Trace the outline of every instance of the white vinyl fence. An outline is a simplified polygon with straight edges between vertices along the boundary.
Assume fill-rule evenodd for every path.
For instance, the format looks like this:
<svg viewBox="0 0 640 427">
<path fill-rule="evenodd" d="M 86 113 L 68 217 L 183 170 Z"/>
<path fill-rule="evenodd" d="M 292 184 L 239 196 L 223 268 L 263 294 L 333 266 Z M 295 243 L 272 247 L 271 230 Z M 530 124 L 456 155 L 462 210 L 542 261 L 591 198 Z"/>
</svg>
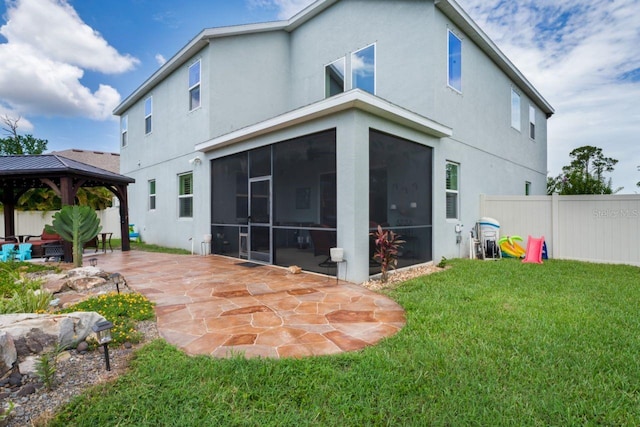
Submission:
<svg viewBox="0 0 640 427">
<path fill-rule="evenodd" d="M 617 263 L 640 265 L 640 195 L 520 196 L 492 196 L 480 195 L 480 216 L 495 218 L 500 224 L 500 235 L 519 235 L 525 239 L 524 246 L 528 235 L 535 237 L 544 236 L 550 257 L 596 262 Z"/>
<path fill-rule="evenodd" d="M 45 224 L 51 224 L 55 211 L 48 212 L 30 211 L 15 211 L 15 235 L 41 235 Z M 103 232 L 113 232 L 112 238 L 121 238 L 120 227 L 119 207 L 113 207 L 98 211 L 97 212 Z M 6 236 L 4 228 L 4 212 L 0 211 L 0 236 Z"/>
</svg>

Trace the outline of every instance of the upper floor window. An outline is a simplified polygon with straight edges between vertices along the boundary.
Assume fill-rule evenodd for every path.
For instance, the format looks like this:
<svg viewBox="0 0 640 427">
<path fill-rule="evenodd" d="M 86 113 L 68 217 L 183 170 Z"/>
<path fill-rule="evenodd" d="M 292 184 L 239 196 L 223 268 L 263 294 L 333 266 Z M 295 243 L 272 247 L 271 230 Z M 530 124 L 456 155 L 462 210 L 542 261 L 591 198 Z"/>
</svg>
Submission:
<svg viewBox="0 0 640 427">
<path fill-rule="evenodd" d="M 352 53 L 351 58 L 351 68 L 352 88 L 358 88 L 375 95 L 375 43 L 369 46 Z"/>
<path fill-rule="evenodd" d="M 530 138 L 535 140 L 535 126 L 536 122 L 535 117 L 536 114 L 535 109 L 531 104 L 529 107 L 529 134 Z"/>
<path fill-rule="evenodd" d="M 193 173 L 187 173 L 185 174 L 179 175 L 179 194 L 178 198 L 179 206 L 179 218 L 193 218 Z"/>
<path fill-rule="evenodd" d="M 128 143 L 128 115 L 125 115 L 121 117 L 121 145 L 122 147 L 126 147 Z"/>
<path fill-rule="evenodd" d="M 151 133 L 152 129 L 152 97 L 148 97 L 145 101 L 144 107 L 145 109 L 145 134 L 147 134 Z"/>
<path fill-rule="evenodd" d="M 519 131 L 521 130 L 520 106 L 520 96 L 512 87 L 511 92 L 511 127 Z"/>
<path fill-rule="evenodd" d="M 448 32 L 448 86 L 459 92 L 462 92 L 461 79 L 461 58 L 462 42 L 450 29 Z"/>
<path fill-rule="evenodd" d="M 201 103 L 200 91 L 201 81 L 201 63 L 199 59 L 198 61 L 193 64 L 189 67 L 189 109 L 190 111 L 200 107 Z"/>
<path fill-rule="evenodd" d="M 345 58 L 343 57 L 325 66 L 325 87 L 326 97 L 330 97 L 336 95 L 345 91 Z"/>
<path fill-rule="evenodd" d="M 149 201 L 149 210 L 155 210 L 156 208 L 156 180 L 150 180 L 148 181 L 149 187 L 148 185 Z"/>
<path fill-rule="evenodd" d="M 529 196 L 530 194 L 531 196 L 531 182 L 527 181 L 525 181 L 525 195 Z"/>
<path fill-rule="evenodd" d="M 446 164 L 446 219 L 458 219 L 459 215 L 459 164 L 448 162 Z"/>
</svg>

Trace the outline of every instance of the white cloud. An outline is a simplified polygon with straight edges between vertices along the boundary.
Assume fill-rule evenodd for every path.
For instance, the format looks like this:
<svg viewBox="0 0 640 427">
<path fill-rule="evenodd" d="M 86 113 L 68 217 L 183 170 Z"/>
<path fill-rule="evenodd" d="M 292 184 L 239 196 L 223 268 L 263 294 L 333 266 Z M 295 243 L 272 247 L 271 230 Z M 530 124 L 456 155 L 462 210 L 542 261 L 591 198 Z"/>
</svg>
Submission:
<svg viewBox="0 0 640 427">
<path fill-rule="evenodd" d="M 119 54 L 101 35 L 84 23 L 66 0 L 17 0 L 7 2 L 6 22 L 0 29 L 7 42 L 0 45 L 0 97 L 15 115 L 79 116 L 102 120 L 111 117 L 111 111 L 121 99 L 116 89 L 101 84 L 95 93 L 81 83 L 85 69 L 107 74 L 130 71 L 139 61 L 131 56 Z"/>
<path fill-rule="evenodd" d="M 163 66 L 167 61 L 165 57 L 161 54 L 160 55 L 159 53 L 155 55 L 156 63 L 157 61 L 158 65 Z"/>
<path fill-rule="evenodd" d="M 273 9 L 278 10 L 278 19 L 289 19 L 315 1 L 313 0 L 248 0 L 249 7 L 253 7 Z"/>
<path fill-rule="evenodd" d="M 638 140 L 640 133 L 640 46 L 640 13 L 638 0 L 613 0 L 606 2 L 593 0 L 458 0 L 462 6 L 556 109 L 556 113 L 548 122 L 549 171 L 556 176 L 570 161 L 568 154 L 572 149 L 585 145 L 602 147 L 605 155 L 620 160 L 613 175 L 613 187 L 624 186 L 623 194 L 640 190 L 634 185 L 640 178 L 636 168 L 640 163 L 640 146 Z"/>
</svg>

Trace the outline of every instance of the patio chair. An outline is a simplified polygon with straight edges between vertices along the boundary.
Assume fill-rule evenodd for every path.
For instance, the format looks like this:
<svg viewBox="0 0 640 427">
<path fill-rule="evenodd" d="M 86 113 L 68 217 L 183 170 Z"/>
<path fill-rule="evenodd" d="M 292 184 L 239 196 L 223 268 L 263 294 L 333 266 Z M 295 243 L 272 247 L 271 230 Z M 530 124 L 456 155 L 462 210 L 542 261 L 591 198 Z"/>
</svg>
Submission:
<svg viewBox="0 0 640 427">
<path fill-rule="evenodd" d="M 2 251 L 0 254 L 0 259 L 2 262 L 6 262 L 13 259 L 15 252 L 15 244 L 12 243 L 2 244 Z"/>
<path fill-rule="evenodd" d="M 30 260 L 31 258 L 31 252 L 32 244 L 30 243 L 21 243 L 20 245 L 19 243 L 17 254 L 16 252 L 15 259 L 16 259 L 20 261 Z"/>
</svg>

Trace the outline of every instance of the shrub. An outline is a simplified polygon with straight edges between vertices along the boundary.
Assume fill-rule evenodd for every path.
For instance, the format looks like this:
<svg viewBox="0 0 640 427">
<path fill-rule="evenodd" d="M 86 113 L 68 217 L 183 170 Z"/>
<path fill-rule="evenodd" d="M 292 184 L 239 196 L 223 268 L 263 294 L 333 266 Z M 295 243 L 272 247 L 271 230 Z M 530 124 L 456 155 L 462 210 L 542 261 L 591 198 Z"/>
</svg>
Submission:
<svg viewBox="0 0 640 427">
<path fill-rule="evenodd" d="M 88 299 L 65 309 L 59 312 L 66 313 L 78 311 L 93 311 L 98 313 L 113 323 L 114 326 L 111 331 L 113 342 L 118 343 L 130 342 L 135 343 L 141 341 L 141 336 L 135 329 L 135 321 L 149 320 L 154 318 L 153 304 L 141 294 L 136 293 L 118 294 L 114 292 Z"/>
<path fill-rule="evenodd" d="M 371 234 L 374 236 L 376 248 L 373 258 L 381 263 L 381 278 L 382 282 L 387 282 L 388 278 L 388 272 L 389 268 L 396 268 L 398 252 L 402 244 L 406 241 L 398 239 L 401 237 L 391 230 L 384 231 L 380 225 L 378 225 L 378 230 Z"/>
</svg>

